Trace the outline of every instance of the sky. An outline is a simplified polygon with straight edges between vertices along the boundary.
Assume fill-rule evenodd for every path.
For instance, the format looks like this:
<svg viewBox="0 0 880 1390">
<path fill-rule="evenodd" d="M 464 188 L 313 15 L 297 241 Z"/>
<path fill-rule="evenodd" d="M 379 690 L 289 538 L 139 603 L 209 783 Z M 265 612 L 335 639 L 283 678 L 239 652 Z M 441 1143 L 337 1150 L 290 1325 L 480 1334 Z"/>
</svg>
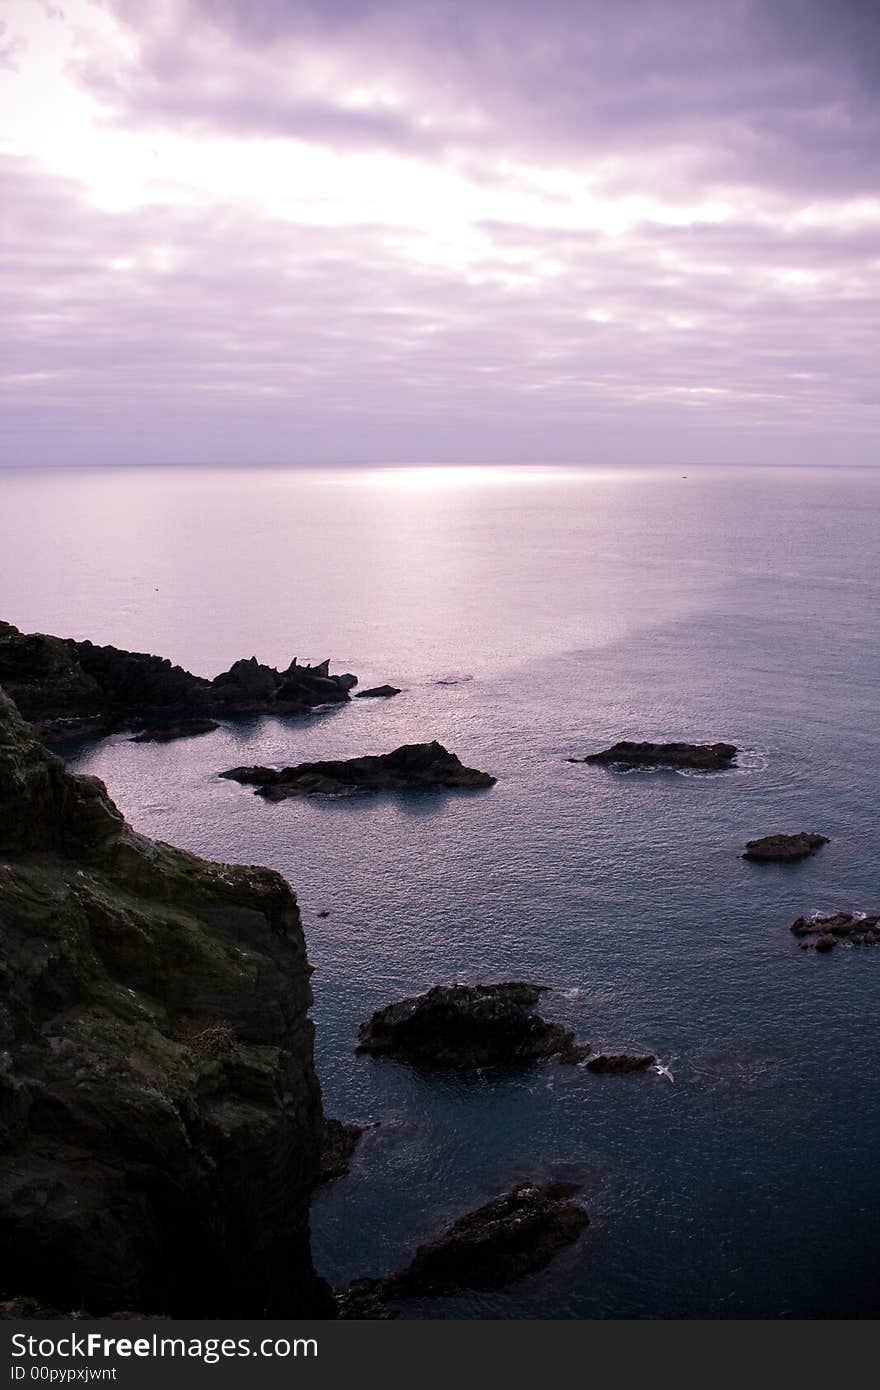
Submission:
<svg viewBox="0 0 880 1390">
<path fill-rule="evenodd" d="M 362 464 L 877 463 L 878 273 L 880 269 L 880 4 L 870 0 L 262 0 L 0 0 L 0 462 L 8 464 Z"/>
</svg>

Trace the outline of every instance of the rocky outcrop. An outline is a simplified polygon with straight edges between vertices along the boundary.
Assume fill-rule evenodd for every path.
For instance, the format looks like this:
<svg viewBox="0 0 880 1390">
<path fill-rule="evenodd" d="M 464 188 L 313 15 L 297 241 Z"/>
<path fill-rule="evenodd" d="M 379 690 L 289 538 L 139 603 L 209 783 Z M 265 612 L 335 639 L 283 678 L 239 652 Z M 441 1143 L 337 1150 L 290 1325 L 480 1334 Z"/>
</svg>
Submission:
<svg viewBox="0 0 880 1390">
<path fill-rule="evenodd" d="M 544 1184 L 522 1184 L 457 1221 L 433 1241 L 418 1247 L 410 1266 L 390 1280 L 387 1291 L 391 1297 L 407 1297 L 446 1293 L 462 1287 L 485 1289 L 499 1288 L 533 1271 L 545 1267 L 559 1250 L 574 1241 L 588 1224 L 588 1213 L 569 1199 L 580 1189 L 577 1183 L 553 1182 Z"/>
<path fill-rule="evenodd" d="M 449 1294 L 462 1289 L 496 1290 L 548 1265 L 560 1250 L 576 1241 L 590 1221 L 586 1212 L 570 1199 L 580 1190 L 577 1183 L 551 1182 L 542 1184 L 524 1183 L 461 1218 L 433 1240 L 418 1247 L 410 1264 L 401 1272 L 386 1279 L 360 1280 L 340 1298 L 340 1315 L 346 1317 L 387 1317 L 386 1301 Z"/>
<path fill-rule="evenodd" d="M 568 758 L 567 762 L 635 767 L 668 767 L 712 771 L 725 770 L 731 767 L 738 750 L 735 745 L 721 742 L 707 745 L 674 742 L 664 743 L 620 741 L 606 750 L 580 758 Z"/>
<path fill-rule="evenodd" d="M 256 788 L 256 794 L 274 801 L 296 796 L 345 794 L 354 791 L 375 791 L 438 787 L 461 788 L 488 788 L 497 781 L 493 776 L 464 766 L 458 757 L 436 742 L 401 746 L 389 754 L 340 760 L 305 763 L 280 769 L 259 766 L 237 767 L 222 772 L 218 775 Z"/>
<path fill-rule="evenodd" d="M 229 670 L 215 677 L 211 684 L 211 703 L 213 708 L 237 713 L 302 713 L 321 704 L 339 703 L 349 700 L 349 692 L 358 681 L 352 674 L 334 675 L 329 674 L 329 662 L 325 661 L 316 666 L 302 666 L 294 659 L 283 672 L 259 663 L 254 657 L 237 661 Z"/>
<path fill-rule="evenodd" d="M 217 721 L 209 719 L 203 720 L 190 720 L 146 729 L 134 737 L 130 741 L 137 743 L 160 742 L 166 742 L 193 737 L 216 731 L 220 726 Z"/>
<path fill-rule="evenodd" d="M 389 698 L 401 693 L 400 689 L 387 684 L 366 689 L 357 693 L 355 697 L 359 699 L 370 698 Z"/>
<path fill-rule="evenodd" d="M 94 736 L 162 718 L 170 723 L 175 717 L 197 718 L 215 714 L 275 713 L 280 715 L 304 713 L 318 705 L 347 701 L 357 678 L 352 675 L 330 675 L 328 661 L 315 666 L 300 666 L 295 658 L 284 672 L 258 663 L 255 657 L 238 661 L 211 681 L 195 675 L 158 656 L 39 634 L 23 634 L 10 624 L 0 623 L 0 683 L 25 717 L 38 725 L 41 736 L 58 739 L 75 736 Z"/>
<path fill-rule="evenodd" d="M 774 834 L 747 842 L 741 858 L 758 862 L 795 862 L 815 853 L 818 848 L 829 842 L 828 838 L 820 834 L 804 832 L 794 834 Z"/>
<path fill-rule="evenodd" d="M 267 869 L 211 863 L 133 832 L 96 778 L 73 775 L 33 737 L 10 700 L 0 693 L 0 1245 L 5 1255 L 0 1297 L 29 1296 L 52 1308 L 86 1307 L 94 1316 L 127 1308 L 192 1317 L 331 1315 L 328 1293 L 312 1268 L 308 1228 L 309 1193 L 319 1174 L 323 1121 L 319 1085 L 313 1068 L 310 975 L 296 900 L 281 876 Z"/>
<path fill-rule="evenodd" d="M 799 940 L 803 948 L 813 947 L 822 953 L 830 951 L 838 942 L 848 942 L 854 945 L 872 945 L 880 943 L 880 914 L 838 912 L 833 914 L 825 913 L 815 913 L 798 918 L 791 926 L 790 930 Z"/>
<path fill-rule="evenodd" d="M 0 684 L 27 718 L 36 722 L 85 721 L 99 725 L 107 703 L 98 681 L 86 672 L 77 658 L 73 643 L 56 637 L 22 633 L 12 625 L 0 621 Z"/>
<path fill-rule="evenodd" d="M 97 645 L 89 641 L 70 641 L 69 646 L 74 657 L 82 669 L 98 686 L 104 706 L 108 712 L 133 712 L 166 708 L 181 709 L 200 704 L 207 696 L 210 683 L 164 658 L 146 653 L 132 652 L 109 645 Z"/>
<path fill-rule="evenodd" d="M 605 1074 L 622 1074 L 646 1070 L 656 1062 L 654 1054 L 599 1054 L 586 1062 L 587 1069 L 594 1073 Z"/>
<path fill-rule="evenodd" d="M 548 987 L 521 982 L 509 982 L 493 984 L 436 986 L 425 993 L 399 1001 L 376 1011 L 359 1029 L 358 1052 L 388 1055 L 420 1066 L 468 1069 L 487 1066 L 506 1066 L 554 1056 L 573 1062 L 581 1060 L 586 1051 L 576 1043 L 573 1032 L 557 1022 L 547 1022 L 535 1012 L 535 1006 Z"/>
</svg>

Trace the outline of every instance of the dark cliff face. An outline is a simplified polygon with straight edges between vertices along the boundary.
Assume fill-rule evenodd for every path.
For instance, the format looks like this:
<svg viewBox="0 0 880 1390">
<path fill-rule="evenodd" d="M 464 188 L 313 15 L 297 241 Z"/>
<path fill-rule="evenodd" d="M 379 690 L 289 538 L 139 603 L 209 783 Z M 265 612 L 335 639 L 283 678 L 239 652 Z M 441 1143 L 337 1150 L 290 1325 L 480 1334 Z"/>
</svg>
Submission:
<svg viewBox="0 0 880 1390">
<path fill-rule="evenodd" d="M 58 1307 L 85 1307 L 94 1314 L 125 1309 L 193 1316 L 333 1316 L 328 1291 L 312 1270 L 308 1229 L 309 1192 L 318 1174 L 323 1119 L 319 1086 L 312 1064 L 309 971 L 296 899 L 281 876 L 267 869 L 214 864 L 136 834 L 126 823 L 97 779 L 72 775 L 35 738 L 0 690 L 0 1295 L 25 1294 Z"/>
</svg>

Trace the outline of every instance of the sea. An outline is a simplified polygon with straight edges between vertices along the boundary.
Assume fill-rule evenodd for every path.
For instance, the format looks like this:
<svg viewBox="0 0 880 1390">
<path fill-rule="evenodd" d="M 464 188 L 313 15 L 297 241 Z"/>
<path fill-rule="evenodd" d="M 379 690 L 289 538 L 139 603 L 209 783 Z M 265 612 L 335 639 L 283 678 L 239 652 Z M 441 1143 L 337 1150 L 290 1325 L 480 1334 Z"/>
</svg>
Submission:
<svg viewBox="0 0 880 1390">
<path fill-rule="evenodd" d="M 313 966 L 316 1059 L 328 1114 L 368 1125 L 349 1175 L 318 1192 L 311 1217 L 315 1265 L 333 1285 L 402 1268 L 420 1242 L 520 1180 L 573 1179 L 591 1221 L 583 1237 L 542 1270 L 505 1289 L 401 1303 L 401 1318 L 848 1318 L 880 1315 L 880 947 L 801 950 L 789 924 L 811 910 L 877 910 L 880 627 L 880 471 L 839 466 L 637 468 L 21 469 L 0 473 L 0 616 L 20 627 L 161 654 L 207 677 L 252 654 L 274 666 L 330 658 L 332 670 L 402 687 L 395 699 L 355 701 L 298 718 L 246 718 L 192 741 L 137 745 L 123 734 L 62 749 L 73 770 L 99 775 L 136 829 L 218 860 L 273 865 L 297 891 Z M 510 1072 L 449 1076 L 355 1053 L 358 1025 L 376 1008 L 439 983 L 511 980 L 550 985 L 541 1010 L 599 1049 L 653 1051 L 672 1072 L 605 1077 L 552 1061 Z M 375 753 L 432 738 L 499 780 L 487 792 L 427 791 L 268 803 L 216 774 L 237 763 L 281 764 Z M 570 762 L 622 738 L 735 742 L 737 766 L 724 773 L 629 772 Z M 797 866 L 751 864 L 739 857 L 748 838 L 806 829 L 831 842 Z"/>
</svg>

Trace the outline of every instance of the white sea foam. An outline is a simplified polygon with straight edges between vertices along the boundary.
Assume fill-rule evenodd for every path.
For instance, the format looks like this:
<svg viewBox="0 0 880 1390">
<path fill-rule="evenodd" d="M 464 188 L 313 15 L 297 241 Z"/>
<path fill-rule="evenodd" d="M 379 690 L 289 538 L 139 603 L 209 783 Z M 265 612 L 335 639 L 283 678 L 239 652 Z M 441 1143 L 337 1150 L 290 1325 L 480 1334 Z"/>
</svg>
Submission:
<svg viewBox="0 0 880 1390">
<path fill-rule="evenodd" d="M 746 748 L 738 751 L 734 764 L 733 771 L 743 774 L 747 774 L 766 771 L 769 766 L 770 758 L 766 749 Z"/>
</svg>

